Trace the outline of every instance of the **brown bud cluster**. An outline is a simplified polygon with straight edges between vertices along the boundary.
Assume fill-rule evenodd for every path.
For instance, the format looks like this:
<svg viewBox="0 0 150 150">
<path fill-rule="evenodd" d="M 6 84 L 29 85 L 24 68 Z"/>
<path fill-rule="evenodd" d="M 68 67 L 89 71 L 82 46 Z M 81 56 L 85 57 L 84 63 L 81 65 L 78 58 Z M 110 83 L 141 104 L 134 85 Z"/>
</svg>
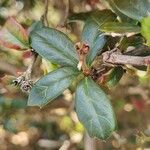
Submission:
<svg viewBox="0 0 150 150">
<path fill-rule="evenodd" d="M 79 42 L 75 44 L 75 48 L 78 54 L 79 60 L 78 67 L 77 65 L 78 70 L 82 70 L 84 75 L 86 76 L 90 75 L 90 67 L 89 69 L 86 63 L 86 57 L 90 49 L 89 45 L 87 43 L 83 42 Z"/>
<path fill-rule="evenodd" d="M 83 43 L 79 42 L 75 44 L 75 48 L 77 51 L 79 55 L 86 55 L 89 51 L 90 48 L 89 45 L 84 42 Z"/>
<path fill-rule="evenodd" d="M 30 79 L 29 81 L 23 81 L 21 85 L 20 86 L 21 90 L 24 92 L 25 92 L 29 93 L 32 87 L 33 83 Z"/>
<path fill-rule="evenodd" d="M 26 80 L 24 76 L 22 76 L 24 75 L 20 76 L 14 80 L 13 79 L 13 83 L 15 86 L 19 86 L 22 91 L 28 93 L 29 93 L 32 87 L 33 83 L 33 81 L 31 80 Z"/>
</svg>

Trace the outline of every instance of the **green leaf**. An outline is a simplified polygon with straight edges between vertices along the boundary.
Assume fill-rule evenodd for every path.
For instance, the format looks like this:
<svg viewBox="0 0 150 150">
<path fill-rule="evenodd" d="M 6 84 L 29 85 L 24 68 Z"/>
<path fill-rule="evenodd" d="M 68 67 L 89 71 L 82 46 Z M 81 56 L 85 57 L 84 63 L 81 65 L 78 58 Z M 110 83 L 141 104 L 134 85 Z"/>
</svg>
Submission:
<svg viewBox="0 0 150 150">
<path fill-rule="evenodd" d="M 143 37 L 138 35 L 134 35 L 136 36 L 126 37 L 124 37 L 121 41 L 118 48 L 121 50 L 119 51 L 126 52 L 127 48 L 128 50 L 129 45 L 130 46 L 134 47 L 133 46 L 136 48 L 141 47 L 142 44 L 143 46 Z M 127 53 L 130 53 L 132 51 L 128 51 Z"/>
<path fill-rule="evenodd" d="M 130 22 L 131 20 L 132 19 L 128 17 L 121 12 L 120 11 L 116 6 L 113 0 L 100 0 L 107 8 L 111 9 L 114 13 L 118 15 L 121 20 L 122 21 L 126 22 Z"/>
<path fill-rule="evenodd" d="M 109 77 L 107 84 L 109 86 L 115 86 L 117 83 L 118 85 L 118 83 L 122 77 L 124 73 L 124 69 L 123 68 L 119 66 L 119 67 L 114 68 L 110 74 Z"/>
<path fill-rule="evenodd" d="M 80 20 L 80 21 L 84 21 L 91 20 L 97 23 L 98 25 L 99 23 L 102 24 L 103 22 L 112 21 L 116 19 L 116 15 L 109 10 L 101 10 L 103 11 L 97 10 L 93 10 L 95 11 L 84 12 L 73 14 L 73 15 L 69 17 L 69 22 L 72 22 Z"/>
<path fill-rule="evenodd" d="M 33 23 L 29 29 L 29 33 L 32 34 L 30 33 L 40 29 L 44 27 L 43 23 L 40 21 L 37 21 L 33 22 Z"/>
<path fill-rule="evenodd" d="M 112 33 L 110 32 L 117 33 L 140 33 L 140 29 L 141 30 L 139 26 L 128 23 L 113 22 L 109 22 L 105 23 L 100 27 L 101 31 L 106 32 Z"/>
<path fill-rule="evenodd" d="M 14 99 L 16 100 L 12 100 L 11 107 L 15 109 L 25 109 L 27 105 L 25 100 L 18 100 Z"/>
<path fill-rule="evenodd" d="M 61 65 L 68 66 L 77 66 L 78 61 L 76 52 L 74 48 L 74 45 L 70 39 L 63 33 L 57 30 L 50 28 L 44 27 L 40 29 L 35 31 L 36 32 L 32 32 L 30 36 L 31 44 L 32 47 L 38 54 L 54 63 Z"/>
<path fill-rule="evenodd" d="M 107 0 L 108 3 L 110 3 L 110 6 L 112 2 L 118 10 L 122 13 L 131 18 L 136 20 L 140 20 L 144 17 L 146 17 L 150 15 L 150 1 L 148 0 Z"/>
<path fill-rule="evenodd" d="M 90 66 L 97 54 L 102 49 L 106 42 L 106 41 L 105 37 L 99 29 L 99 27 L 103 25 L 105 23 L 109 21 L 111 21 L 115 20 L 116 16 L 110 11 L 108 10 L 100 11 L 96 10 L 94 11 L 93 11 L 85 13 L 81 13 L 82 15 L 80 16 L 86 16 L 85 23 L 85 25 L 83 29 L 82 36 L 82 41 L 86 42 L 90 47 L 90 51 L 87 57 L 87 64 Z M 78 13 L 77 17 L 79 15 Z"/>
<path fill-rule="evenodd" d="M 83 29 L 82 36 L 82 41 L 87 43 L 90 47 L 90 50 L 87 57 L 87 64 L 90 65 L 91 65 L 91 64 L 96 56 L 98 52 L 100 52 L 105 44 L 106 42 L 105 36 L 101 34 L 103 33 L 101 31 L 100 33 L 99 27 L 96 23 L 90 20 L 87 20 Z"/>
<path fill-rule="evenodd" d="M 29 93 L 28 105 L 31 106 L 39 106 L 41 107 L 45 105 L 54 99 L 61 94 L 64 90 L 68 88 L 74 79 L 75 79 L 79 72 L 71 67 L 65 67 L 61 68 L 51 72 L 45 76 L 35 83 L 35 84 L 31 90 L 30 95 Z"/>
<path fill-rule="evenodd" d="M 141 32 L 143 36 L 144 36 L 147 41 L 147 45 L 150 46 L 150 17 L 146 17 L 148 18 L 143 18 L 141 22 L 141 29 L 142 27 Z"/>
<path fill-rule="evenodd" d="M 25 50 L 29 49 L 29 45 L 28 36 L 26 31 L 15 19 L 11 18 L 9 18 L 6 22 L 5 26 L 0 30 L 0 44 L 4 47 L 12 49 L 21 50 Z"/>
<path fill-rule="evenodd" d="M 91 137 L 96 137 L 100 139 L 104 139 L 108 138 L 115 129 L 115 120 L 114 115 L 111 104 L 110 103 L 106 95 L 105 94 L 97 84 L 90 78 L 84 78 L 79 84 L 76 91 L 75 100 L 75 104 L 76 110 L 78 117 L 81 122 L 85 127 Z"/>
</svg>

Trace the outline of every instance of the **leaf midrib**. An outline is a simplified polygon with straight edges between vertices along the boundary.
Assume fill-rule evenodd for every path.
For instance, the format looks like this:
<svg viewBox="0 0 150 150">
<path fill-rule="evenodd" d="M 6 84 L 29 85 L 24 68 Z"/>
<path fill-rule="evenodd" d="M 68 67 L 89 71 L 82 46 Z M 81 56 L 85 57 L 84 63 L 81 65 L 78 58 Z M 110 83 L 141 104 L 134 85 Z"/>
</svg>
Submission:
<svg viewBox="0 0 150 150">
<path fill-rule="evenodd" d="M 107 119 L 101 115 L 99 114 L 98 113 L 95 108 L 92 102 L 93 102 L 93 101 L 89 94 L 88 90 L 85 89 L 88 89 L 88 85 L 87 81 L 88 83 L 87 79 L 85 81 L 87 82 L 85 84 L 86 88 L 84 88 L 87 98 L 87 99 L 90 104 L 94 109 L 93 109 L 95 113 L 100 127 L 101 131 L 101 132 L 103 135 L 104 136 L 102 127 L 99 121 L 99 117 L 105 120 L 106 120 L 106 121 L 111 127 L 111 122 Z M 91 119 L 91 124 L 92 124 L 92 120 L 94 119 Z M 91 125 L 91 126 L 92 126 L 93 125 Z"/>
<path fill-rule="evenodd" d="M 49 43 L 49 41 L 38 33 L 36 32 L 34 34 L 40 37 L 41 39 L 44 39 L 43 41 L 46 41 L 44 42 L 46 45 L 48 45 L 49 49 L 51 46 L 52 48 L 56 49 L 57 52 L 61 53 L 63 56 L 65 56 L 68 60 L 72 61 L 72 63 L 77 64 L 77 62 L 75 60 L 78 60 L 71 55 L 70 55 L 71 54 L 65 51 L 65 53 L 63 51 L 61 51 L 57 47 L 53 46 L 51 43 Z M 71 57 L 72 59 L 68 58 Z M 65 54 L 65 53 L 67 53 Z M 67 56 L 67 55 L 69 55 Z M 68 57 L 68 56 L 70 56 Z M 62 52 L 62 53 L 61 53 Z M 73 59 L 73 60 L 72 59 Z"/>
</svg>

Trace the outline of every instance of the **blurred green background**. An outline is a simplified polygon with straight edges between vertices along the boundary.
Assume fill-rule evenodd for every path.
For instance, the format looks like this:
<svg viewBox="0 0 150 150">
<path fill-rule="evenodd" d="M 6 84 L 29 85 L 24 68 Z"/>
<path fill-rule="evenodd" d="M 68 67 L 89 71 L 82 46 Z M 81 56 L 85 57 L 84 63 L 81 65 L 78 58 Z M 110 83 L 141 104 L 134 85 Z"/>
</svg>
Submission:
<svg viewBox="0 0 150 150">
<path fill-rule="evenodd" d="M 29 52 L 20 52 L 13 50 L 5 49 L 0 46 L 0 150 L 80 150 L 150 150 L 150 111 L 149 107 L 150 101 L 150 81 L 148 77 L 145 77 L 145 72 L 141 71 L 137 71 L 135 75 L 130 75 L 126 74 L 121 80 L 120 84 L 112 89 L 110 93 L 110 98 L 114 108 L 117 120 L 117 131 L 113 133 L 113 136 L 106 141 L 95 140 L 90 138 L 85 132 L 83 127 L 79 122 L 73 107 L 74 106 L 73 97 L 69 90 L 65 91 L 57 100 L 49 104 L 45 107 L 41 109 L 34 107 L 27 107 L 27 95 L 23 93 L 16 87 L 11 84 L 7 84 L 11 81 L 11 76 L 17 76 L 19 72 L 23 72 L 30 63 L 30 57 Z M 83 25 L 82 23 L 72 23 L 66 26 L 66 20 L 69 15 L 76 12 L 88 11 L 96 8 L 101 9 L 106 8 L 97 0 L 49 0 L 48 11 L 48 18 L 49 26 L 60 30 L 69 36 L 73 41 L 78 41 Z M 44 12 L 45 3 L 44 0 L 0 0 L 0 28 L 2 28 L 8 17 L 13 16 L 27 29 L 28 29 L 34 21 L 39 20 Z M 56 68 L 56 66 L 45 60 L 40 59 L 37 63 L 37 68 L 34 69 L 35 74 L 33 78 L 38 78 L 44 74 Z"/>
</svg>

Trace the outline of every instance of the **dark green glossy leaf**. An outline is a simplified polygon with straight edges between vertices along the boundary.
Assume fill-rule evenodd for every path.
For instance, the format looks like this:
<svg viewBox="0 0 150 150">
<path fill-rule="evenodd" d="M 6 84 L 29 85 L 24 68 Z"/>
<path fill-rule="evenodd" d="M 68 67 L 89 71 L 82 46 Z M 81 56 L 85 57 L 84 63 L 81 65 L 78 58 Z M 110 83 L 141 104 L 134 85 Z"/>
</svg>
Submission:
<svg viewBox="0 0 150 150">
<path fill-rule="evenodd" d="M 97 11 L 93 11 L 85 13 L 81 13 L 82 15 L 80 16 L 86 16 L 86 18 L 85 20 L 83 19 L 85 21 L 85 25 L 83 29 L 82 37 L 82 41 L 83 41 L 89 44 L 90 48 L 90 51 L 87 57 L 87 64 L 90 66 L 97 54 L 102 49 L 105 44 L 106 40 L 104 35 L 102 35 L 102 33 L 99 29 L 99 27 L 103 25 L 105 23 L 109 21 L 111 21 L 115 20 L 116 17 L 111 11 L 107 10 L 101 11 L 95 10 Z M 77 17 L 79 15 L 78 13 Z M 79 17 L 78 19 L 80 19 Z"/>
<path fill-rule="evenodd" d="M 29 95 L 28 104 L 30 106 L 39 106 L 41 107 L 45 105 L 54 99 L 61 94 L 64 90 L 68 88 L 74 79 L 75 79 L 79 72 L 71 67 L 65 67 L 58 69 L 55 71 L 53 71 L 48 74 L 35 83 L 35 84 L 32 89 Z"/>
<path fill-rule="evenodd" d="M 77 66 L 78 61 L 76 52 L 74 48 L 74 45 L 70 39 L 63 33 L 57 30 L 50 28 L 44 27 L 31 33 L 31 37 L 30 38 L 32 47 L 38 54 L 54 63 L 66 66 Z"/>
<path fill-rule="evenodd" d="M 116 15 L 109 10 L 105 10 L 101 11 L 99 10 L 95 10 L 93 11 L 85 12 L 74 14 L 73 15 L 69 17 L 69 22 L 80 20 L 80 21 L 84 21 L 91 20 L 97 23 L 98 25 L 99 23 L 102 24 L 104 22 L 113 21 L 116 17 Z"/>
<path fill-rule="evenodd" d="M 121 20 L 122 21 L 127 22 L 131 22 L 131 18 L 130 18 L 125 15 L 118 9 L 113 0 L 100 0 L 107 8 L 111 9 L 114 13 L 118 15 Z M 133 20 L 132 19 L 132 21 L 133 21 Z"/>
<path fill-rule="evenodd" d="M 124 69 L 123 68 L 119 66 L 119 67 L 114 68 L 110 74 L 109 77 L 107 84 L 107 85 L 111 86 L 115 86 L 117 83 L 118 85 L 118 83 L 122 77 L 124 73 Z"/>
<path fill-rule="evenodd" d="M 126 52 L 126 50 L 127 50 L 129 46 L 135 47 L 136 48 L 141 47 L 141 44 L 142 46 L 144 41 L 142 36 L 136 35 L 134 36 L 128 37 L 124 37 L 121 41 L 118 47 L 122 52 Z M 130 50 L 129 53 L 131 52 Z"/>
<path fill-rule="evenodd" d="M 126 52 L 124 53 L 125 55 L 138 56 L 150 56 L 150 47 L 145 45 L 140 44 L 142 45 L 138 45 L 138 42 L 137 44 L 138 46 L 134 49 Z M 139 38 L 139 40 L 140 40 L 140 39 Z M 136 44 L 136 43 L 135 42 L 135 44 Z"/>
<path fill-rule="evenodd" d="M 105 23 L 100 27 L 101 31 L 106 32 L 112 33 L 110 32 L 117 33 L 140 33 L 140 29 L 141 30 L 139 26 L 128 23 L 113 22 L 109 22 Z"/>
<path fill-rule="evenodd" d="M 142 29 L 141 30 L 142 35 L 144 36 L 147 41 L 147 45 L 150 46 L 150 17 L 146 17 L 148 18 L 143 18 L 141 22 Z"/>
<path fill-rule="evenodd" d="M 97 84 L 90 78 L 86 78 L 82 80 L 77 87 L 75 98 L 75 104 L 76 110 L 78 117 L 81 122 L 85 127 L 91 137 L 96 137 L 100 139 L 104 139 L 104 140 L 109 137 L 114 130 L 115 128 L 115 120 L 114 115 L 111 104 L 110 103 L 106 95 L 105 94 Z"/>
<path fill-rule="evenodd" d="M 120 12 L 133 19 L 140 20 L 144 17 L 146 17 L 150 15 L 150 1 L 148 0 L 105 0 L 109 3 L 110 3 L 111 6 L 112 2 L 115 6 Z"/>
<path fill-rule="evenodd" d="M 87 43 L 90 47 L 90 50 L 87 57 L 87 64 L 90 65 L 91 65 L 91 64 L 96 56 L 99 51 L 100 53 L 101 48 L 102 49 L 106 42 L 105 36 L 101 34 L 103 33 L 101 31 L 100 33 L 99 27 L 96 23 L 90 20 L 86 21 L 82 34 L 82 41 Z"/>
</svg>

